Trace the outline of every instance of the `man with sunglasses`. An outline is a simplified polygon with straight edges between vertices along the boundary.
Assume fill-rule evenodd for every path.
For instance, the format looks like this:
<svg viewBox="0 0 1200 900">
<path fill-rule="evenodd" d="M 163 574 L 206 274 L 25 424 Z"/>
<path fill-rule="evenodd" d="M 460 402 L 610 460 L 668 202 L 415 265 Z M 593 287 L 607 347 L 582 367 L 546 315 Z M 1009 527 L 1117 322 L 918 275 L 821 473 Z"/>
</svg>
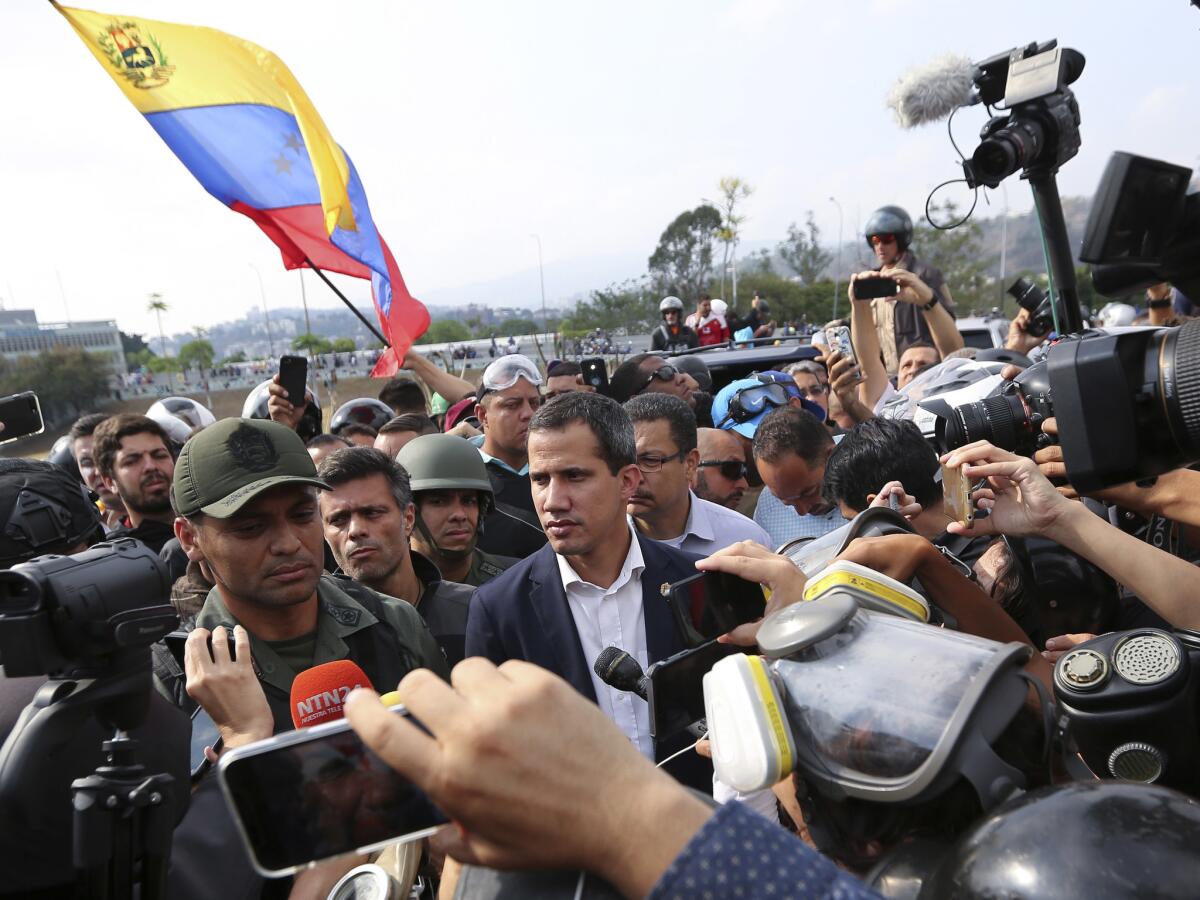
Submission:
<svg viewBox="0 0 1200 900">
<path fill-rule="evenodd" d="M 699 428 L 697 432 L 697 442 L 700 458 L 691 481 L 691 488 L 698 497 L 733 510 L 737 509 L 749 487 L 745 452 L 740 441 L 732 432 L 713 428 Z"/>
<path fill-rule="evenodd" d="M 677 396 L 695 411 L 697 401 L 696 396 L 699 386 L 695 378 L 657 355 L 648 353 L 631 356 L 615 370 L 610 381 L 610 395 L 621 404 L 635 396 L 644 393 L 662 393 Z"/>
<path fill-rule="evenodd" d="M 541 375 L 532 361 L 518 353 L 499 357 L 485 368 L 476 397 L 475 414 L 483 429 L 483 436 L 472 439 L 484 461 L 494 489 L 495 507 L 486 520 L 477 546 L 485 552 L 523 558 L 537 551 L 547 541 L 535 514 L 528 473 L 527 441 L 529 422 L 541 404 Z"/>
<path fill-rule="evenodd" d="M 956 308 L 941 271 L 920 261 L 910 249 L 913 236 L 913 223 L 906 211 L 897 206 L 885 206 L 873 212 L 867 222 L 864 232 L 868 245 L 874 253 L 881 275 L 889 276 L 897 272 L 906 272 L 915 277 L 901 282 L 901 293 L 889 298 L 879 298 L 872 301 L 872 310 L 887 373 L 893 376 L 897 373 L 900 355 L 909 344 L 920 340 L 936 345 L 930 317 L 948 318 L 952 324 Z M 958 347 L 944 347 L 943 355 Z"/>
<path fill-rule="evenodd" d="M 762 528 L 741 514 L 696 496 L 689 488 L 699 464 L 696 421 L 692 413 L 679 398 L 658 394 L 644 394 L 623 405 L 633 423 L 636 446 L 636 463 L 642 477 L 629 500 L 628 512 L 639 532 L 646 537 L 686 551 L 707 556 L 741 540 L 752 540 L 769 549 L 771 539 Z"/>
</svg>

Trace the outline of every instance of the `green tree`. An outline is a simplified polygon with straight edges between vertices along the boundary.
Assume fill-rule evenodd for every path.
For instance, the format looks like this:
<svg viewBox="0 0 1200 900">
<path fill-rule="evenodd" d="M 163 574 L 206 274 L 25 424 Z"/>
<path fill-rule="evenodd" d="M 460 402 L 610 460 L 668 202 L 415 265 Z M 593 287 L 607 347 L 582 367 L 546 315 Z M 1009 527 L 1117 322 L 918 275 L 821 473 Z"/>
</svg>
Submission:
<svg viewBox="0 0 1200 900">
<path fill-rule="evenodd" d="M 147 310 L 155 313 L 160 334 L 160 354 L 166 357 L 165 335 L 162 324 L 161 315 L 169 309 L 168 305 L 162 297 L 161 293 L 150 293 L 147 306 Z"/>
<path fill-rule="evenodd" d="M 121 330 L 120 335 L 123 352 L 125 356 L 127 365 L 127 371 L 133 372 L 139 367 L 140 363 L 135 364 L 134 357 L 144 351 L 152 355 L 152 352 L 141 334 L 127 334 Z"/>
<path fill-rule="evenodd" d="M 723 245 L 723 256 L 720 271 L 720 296 L 725 298 L 725 286 L 726 276 L 731 260 L 735 258 L 737 244 L 740 238 L 740 229 L 746 218 L 743 214 L 737 212 L 738 206 L 752 194 L 754 189 L 747 183 L 735 176 L 727 176 L 720 179 L 719 185 L 720 197 L 718 205 L 722 220 L 717 236 Z"/>
<path fill-rule="evenodd" d="M 338 353 L 346 353 L 356 351 L 356 345 L 353 339 L 347 338 L 337 338 L 332 341 L 332 351 Z"/>
<path fill-rule="evenodd" d="M 242 363 L 248 361 L 245 352 L 241 350 L 236 350 L 218 363 L 219 366 L 226 366 L 238 363 Z"/>
<path fill-rule="evenodd" d="M 609 332 L 626 331 L 630 333 L 641 333 L 649 330 L 659 321 L 658 300 L 648 287 L 643 278 L 610 285 L 604 289 L 592 291 L 588 299 L 578 303 L 574 311 L 562 321 L 562 329 L 567 336 L 578 337 L 597 328 Z"/>
<path fill-rule="evenodd" d="M 212 369 L 215 352 L 211 343 L 205 339 L 199 338 L 187 342 L 180 347 L 178 358 L 181 369 L 186 370 L 191 368 Z"/>
<path fill-rule="evenodd" d="M 79 347 L 58 347 L 35 356 L 24 356 L 10 362 L 0 358 L 0 396 L 28 390 L 35 385 L 45 421 L 51 425 L 71 420 L 89 409 L 94 409 L 97 401 L 107 393 L 110 373 L 105 355 L 87 353 Z"/>
<path fill-rule="evenodd" d="M 708 276 L 712 266 L 714 245 L 724 224 L 722 213 L 712 205 L 703 204 L 692 210 L 683 212 L 665 229 L 653 254 L 648 262 L 653 289 L 660 294 L 674 294 L 693 302 L 700 291 L 707 286 Z"/>
<path fill-rule="evenodd" d="M 822 276 L 832 259 L 832 254 L 821 247 L 820 240 L 820 230 L 815 221 L 813 211 L 808 209 L 804 229 L 793 222 L 788 226 L 787 238 L 778 244 L 778 253 L 791 270 L 796 273 L 804 284 L 809 285 L 816 283 Z"/>
<path fill-rule="evenodd" d="M 292 350 L 303 350 L 314 356 L 331 352 L 332 350 L 332 344 L 329 340 L 311 333 L 305 333 L 294 338 L 291 343 Z"/>
<path fill-rule="evenodd" d="M 936 267 L 942 272 L 960 316 L 967 315 L 974 311 L 982 313 L 997 305 L 998 287 L 992 274 L 996 260 L 995 256 L 985 252 L 982 239 L 982 227 L 973 219 L 952 229 L 937 229 L 924 222 L 915 226 L 914 251 L 922 262 Z M 953 202 L 948 200 L 940 206 L 934 204 L 932 209 L 934 222 L 956 222 L 961 216 Z"/>
<path fill-rule="evenodd" d="M 447 319 L 432 322 L 428 330 L 417 340 L 417 344 L 427 344 L 461 342 L 471 340 L 471 333 L 463 323 L 452 319 Z"/>
<path fill-rule="evenodd" d="M 538 332 L 538 328 L 536 324 L 532 319 L 516 317 L 514 318 L 507 318 L 501 322 L 495 329 L 496 333 L 500 335 L 517 335 L 532 334 Z"/>
</svg>

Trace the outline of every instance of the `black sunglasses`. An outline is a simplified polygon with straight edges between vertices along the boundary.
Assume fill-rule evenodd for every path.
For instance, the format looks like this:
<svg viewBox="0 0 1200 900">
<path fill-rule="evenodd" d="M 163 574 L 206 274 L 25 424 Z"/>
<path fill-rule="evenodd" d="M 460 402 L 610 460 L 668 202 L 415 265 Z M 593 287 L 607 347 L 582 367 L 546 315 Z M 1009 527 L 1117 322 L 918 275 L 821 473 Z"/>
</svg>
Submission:
<svg viewBox="0 0 1200 900">
<path fill-rule="evenodd" d="M 701 461 L 698 465 L 701 467 L 716 467 L 724 478 L 733 481 L 747 477 L 747 468 L 744 462 L 736 460 L 709 460 L 707 461 Z"/>
<path fill-rule="evenodd" d="M 673 366 L 669 364 L 666 364 L 648 374 L 648 375 L 643 385 L 643 389 L 656 379 L 666 382 L 673 381 L 679 371 Z"/>
</svg>

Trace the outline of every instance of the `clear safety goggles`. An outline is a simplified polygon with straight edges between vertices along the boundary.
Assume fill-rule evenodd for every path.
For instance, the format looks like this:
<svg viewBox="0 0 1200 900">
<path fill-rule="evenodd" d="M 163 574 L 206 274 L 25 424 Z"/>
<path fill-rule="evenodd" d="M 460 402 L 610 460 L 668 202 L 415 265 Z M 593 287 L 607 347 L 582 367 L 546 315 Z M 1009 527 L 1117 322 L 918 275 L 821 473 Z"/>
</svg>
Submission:
<svg viewBox="0 0 1200 900">
<path fill-rule="evenodd" d="M 481 397 L 485 392 L 505 390 L 515 385 L 518 379 L 524 378 L 535 386 L 541 386 L 543 380 L 535 365 L 528 358 L 518 354 L 509 354 L 499 358 L 487 366 L 483 374 Z"/>
</svg>

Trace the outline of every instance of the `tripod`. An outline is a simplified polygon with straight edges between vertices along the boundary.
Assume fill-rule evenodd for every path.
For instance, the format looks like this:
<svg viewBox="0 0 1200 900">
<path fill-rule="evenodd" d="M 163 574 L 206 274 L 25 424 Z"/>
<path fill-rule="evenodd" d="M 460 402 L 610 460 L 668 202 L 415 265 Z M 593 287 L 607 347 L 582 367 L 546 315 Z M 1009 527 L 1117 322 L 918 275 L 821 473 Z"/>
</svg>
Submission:
<svg viewBox="0 0 1200 900">
<path fill-rule="evenodd" d="M 63 794 L 63 769 L 80 771 L 80 756 L 95 757 L 80 738 L 98 724 L 113 736 L 100 743 L 104 760 L 91 774 L 71 781 L 72 862 L 78 874 L 80 891 L 91 900 L 124 900 L 132 897 L 136 882 L 141 884 L 141 897 L 150 900 L 165 897 L 167 863 L 177 814 L 176 777 L 166 773 L 149 773 L 137 758 L 138 742 L 127 735 L 146 720 L 152 690 L 149 648 L 122 652 L 118 664 L 98 678 L 52 678 L 40 688 L 0 750 L 0 794 L 6 807 L 18 807 L 30 825 L 50 833 L 62 833 L 66 824 L 55 803 Z"/>
</svg>

